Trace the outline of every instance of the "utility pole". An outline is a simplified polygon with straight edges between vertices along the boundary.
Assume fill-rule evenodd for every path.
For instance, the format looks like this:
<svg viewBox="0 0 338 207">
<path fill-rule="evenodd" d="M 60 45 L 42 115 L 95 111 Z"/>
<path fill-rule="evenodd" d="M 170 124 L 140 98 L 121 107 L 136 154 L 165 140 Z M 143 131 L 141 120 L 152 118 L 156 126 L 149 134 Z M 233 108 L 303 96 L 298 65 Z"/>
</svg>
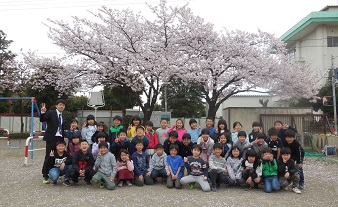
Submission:
<svg viewBox="0 0 338 207">
<path fill-rule="evenodd" d="M 334 59 L 335 59 L 333 55 L 331 55 L 331 62 L 332 78 L 332 82 L 333 100 L 334 116 L 334 131 L 336 135 L 337 133 L 337 117 L 336 100 L 336 89 L 335 91 L 336 85 L 336 69 L 334 67 Z"/>
</svg>

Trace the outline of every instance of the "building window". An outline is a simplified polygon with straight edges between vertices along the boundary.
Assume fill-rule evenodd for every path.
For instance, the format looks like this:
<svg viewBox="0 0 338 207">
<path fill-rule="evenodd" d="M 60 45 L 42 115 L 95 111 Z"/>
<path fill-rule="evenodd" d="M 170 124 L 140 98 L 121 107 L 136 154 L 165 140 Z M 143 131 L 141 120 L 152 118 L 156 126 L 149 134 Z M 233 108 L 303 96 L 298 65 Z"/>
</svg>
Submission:
<svg viewBox="0 0 338 207">
<path fill-rule="evenodd" d="M 334 36 L 336 37 L 330 36 L 328 36 L 327 39 L 327 47 L 338 47 L 338 37 Z"/>
</svg>

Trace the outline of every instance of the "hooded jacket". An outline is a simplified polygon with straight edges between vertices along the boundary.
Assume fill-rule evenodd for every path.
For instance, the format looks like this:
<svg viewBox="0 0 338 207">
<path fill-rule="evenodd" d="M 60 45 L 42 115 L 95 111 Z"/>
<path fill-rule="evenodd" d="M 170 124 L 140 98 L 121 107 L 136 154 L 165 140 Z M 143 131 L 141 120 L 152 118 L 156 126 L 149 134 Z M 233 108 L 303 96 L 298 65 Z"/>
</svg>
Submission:
<svg viewBox="0 0 338 207">
<path fill-rule="evenodd" d="M 148 172 L 151 173 L 153 169 L 158 170 L 165 169 L 167 173 L 169 171 L 166 158 L 167 158 L 167 155 L 164 151 L 161 156 L 157 156 L 159 155 L 156 153 L 153 155 L 150 161 L 149 166 Z"/>
<path fill-rule="evenodd" d="M 104 174 L 104 175 L 109 176 L 115 177 L 116 176 L 117 168 L 116 160 L 114 155 L 109 152 L 102 154 L 99 156 L 97 156 L 97 158 L 95 162 L 95 166 L 97 170 Z"/>
</svg>

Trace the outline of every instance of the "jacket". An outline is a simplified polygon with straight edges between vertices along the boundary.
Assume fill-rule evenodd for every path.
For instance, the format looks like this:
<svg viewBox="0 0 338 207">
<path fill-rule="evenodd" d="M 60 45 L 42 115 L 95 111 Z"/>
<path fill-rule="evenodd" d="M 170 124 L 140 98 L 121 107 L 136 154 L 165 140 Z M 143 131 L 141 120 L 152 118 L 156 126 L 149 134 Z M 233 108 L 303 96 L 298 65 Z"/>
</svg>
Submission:
<svg viewBox="0 0 338 207">
<path fill-rule="evenodd" d="M 104 175 L 109 176 L 115 177 L 117 172 L 117 168 L 115 156 L 109 152 L 102 154 L 99 156 L 97 156 L 97 158 L 95 162 L 95 166 L 97 170 L 104 174 Z"/>
<path fill-rule="evenodd" d="M 290 159 L 285 163 L 284 164 L 283 160 L 281 156 L 277 161 L 278 167 L 278 177 L 284 177 L 285 173 L 289 172 L 290 176 L 291 175 L 298 172 L 297 168 L 296 168 L 294 160 Z"/>
<path fill-rule="evenodd" d="M 145 137 L 146 135 L 149 139 L 149 142 L 148 149 L 155 149 L 155 147 L 159 142 L 158 137 L 154 130 L 153 130 L 149 133 L 146 131 Z"/>
<path fill-rule="evenodd" d="M 148 172 L 151 173 L 153 169 L 158 170 L 165 169 L 167 173 L 169 171 L 166 158 L 167 156 L 167 155 L 164 151 L 163 154 L 160 156 L 156 155 L 158 154 L 156 152 L 152 157 L 150 161 L 149 166 Z"/>
<path fill-rule="evenodd" d="M 58 120 L 57 109 L 53 110 L 49 110 L 44 113 L 41 113 L 40 116 L 40 122 L 46 122 L 47 124 L 47 128 L 44 135 L 43 140 L 48 142 L 53 141 L 59 127 Z M 64 136 L 64 118 L 62 118 L 63 120 L 60 131 L 61 131 L 62 135 L 62 140 Z"/>
<path fill-rule="evenodd" d="M 182 141 L 182 137 L 186 132 L 187 134 L 187 130 L 184 128 L 178 129 L 174 129 L 175 127 L 175 125 L 174 125 L 170 127 L 168 131 L 168 135 L 171 131 L 175 130 L 178 134 L 178 141 Z"/>
<path fill-rule="evenodd" d="M 82 169 L 83 171 L 83 169 L 88 172 L 93 169 L 94 165 L 94 159 L 92 153 L 88 151 L 84 154 L 81 149 L 80 151 L 75 152 L 73 159 L 72 168 L 77 172 L 78 172 Z"/>
<path fill-rule="evenodd" d="M 278 167 L 276 159 L 271 160 L 273 161 L 268 160 L 264 160 L 260 161 L 262 162 L 262 172 L 263 176 L 277 176 L 278 172 Z"/>
<path fill-rule="evenodd" d="M 129 151 L 130 145 L 131 145 L 130 140 L 131 139 L 127 138 L 122 142 L 121 141 L 115 142 L 115 141 L 111 144 L 110 151 L 110 152 L 114 154 L 116 158 L 119 157 L 119 153 L 121 149 L 125 149 Z"/>
<path fill-rule="evenodd" d="M 120 130 L 124 128 L 122 125 L 120 125 L 117 127 L 112 126 L 109 130 L 109 139 L 108 141 L 112 144 L 115 140 L 117 136 L 118 138 L 118 135 L 120 131 Z"/>
</svg>

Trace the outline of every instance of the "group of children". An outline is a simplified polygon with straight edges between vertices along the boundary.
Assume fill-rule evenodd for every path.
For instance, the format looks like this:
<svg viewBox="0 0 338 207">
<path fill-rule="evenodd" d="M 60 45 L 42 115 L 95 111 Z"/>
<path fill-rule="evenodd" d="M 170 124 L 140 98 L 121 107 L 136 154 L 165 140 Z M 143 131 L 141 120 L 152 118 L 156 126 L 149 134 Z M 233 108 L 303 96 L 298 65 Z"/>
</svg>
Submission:
<svg viewBox="0 0 338 207">
<path fill-rule="evenodd" d="M 88 187 L 92 182 L 100 183 L 100 186 L 109 189 L 114 189 L 116 183 L 120 188 L 125 182 L 128 187 L 134 184 L 138 186 L 151 185 L 157 182 L 160 176 L 162 182 L 169 188 L 181 189 L 183 185 L 189 185 L 190 189 L 194 188 L 194 184 L 198 183 L 204 191 L 216 191 L 223 183 L 232 186 L 243 186 L 246 190 L 259 188 L 259 184 L 263 184 L 265 192 L 269 193 L 277 189 L 292 190 L 296 193 L 301 193 L 300 189 L 304 188 L 304 178 L 302 167 L 304 152 L 299 143 L 295 138 L 296 132 L 294 128 L 284 125 L 281 121 L 276 121 L 273 128 L 269 129 L 268 136 L 261 132 L 261 126 L 257 121 L 252 124 L 253 131 L 247 136 L 246 132 L 241 131 L 242 126 L 240 122 L 235 122 L 233 126 L 234 132 L 228 131 L 226 120 L 220 119 L 215 129 L 213 119 L 207 117 L 205 129 L 201 129 L 194 118 L 189 121 L 190 129 L 185 130 L 183 120 L 178 119 L 172 127 L 168 128 L 167 120 L 161 120 L 161 127 L 154 132 L 153 123 L 149 121 L 142 127 L 140 116 L 134 116 L 131 124 L 126 131 L 121 124 L 123 119 L 118 115 L 113 118 L 114 125 L 109 129 L 109 133 L 104 132 L 103 125 L 97 124 L 93 116 L 89 115 L 86 123 L 81 131 L 76 127 L 77 121 L 73 121 L 70 129 L 67 134 L 69 141 L 68 145 L 64 142 L 57 142 L 56 151 L 51 152 L 49 157 L 50 169 L 49 174 L 53 184 L 56 184 L 58 177 L 64 175 L 64 186 L 77 185 L 79 177 L 83 177 Z"/>
</svg>

